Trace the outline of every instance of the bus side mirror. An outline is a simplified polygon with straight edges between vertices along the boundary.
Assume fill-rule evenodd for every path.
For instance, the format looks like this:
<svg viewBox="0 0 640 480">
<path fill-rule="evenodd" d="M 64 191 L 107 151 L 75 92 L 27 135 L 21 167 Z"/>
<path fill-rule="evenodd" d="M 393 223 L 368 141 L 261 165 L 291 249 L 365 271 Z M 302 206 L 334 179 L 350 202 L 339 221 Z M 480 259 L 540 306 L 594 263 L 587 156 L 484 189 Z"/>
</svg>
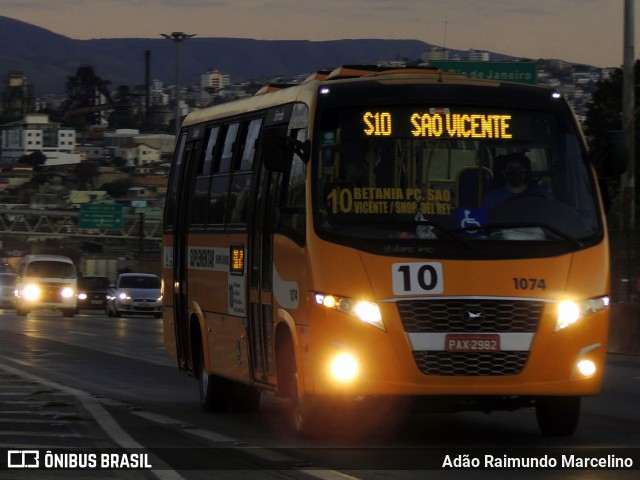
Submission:
<svg viewBox="0 0 640 480">
<path fill-rule="evenodd" d="M 304 163 L 307 163 L 310 157 L 310 141 L 306 140 L 302 142 L 282 134 L 282 129 L 265 129 L 262 134 L 260 151 L 266 168 L 275 172 L 285 172 L 288 168 L 291 162 L 292 156 L 294 153 L 299 156 Z"/>
<path fill-rule="evenodd" d="M 592 160 L 597 172 L 598 176 L 602 178 L 620 176 L 627 170 L 629 151 L 629 139 L 626 131 L 610 131 L 606 133 L 602 143 L 592 154 Z"/>
</svg>

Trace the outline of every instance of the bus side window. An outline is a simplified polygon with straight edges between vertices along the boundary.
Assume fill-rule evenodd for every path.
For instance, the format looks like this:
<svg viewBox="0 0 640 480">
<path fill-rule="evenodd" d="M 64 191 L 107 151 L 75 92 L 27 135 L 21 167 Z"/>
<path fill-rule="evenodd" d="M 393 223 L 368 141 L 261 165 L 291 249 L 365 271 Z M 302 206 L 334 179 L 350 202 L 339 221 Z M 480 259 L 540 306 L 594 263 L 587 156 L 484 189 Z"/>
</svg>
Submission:
<svg viewBox="0 0 640 480">
<path fill-rule="evenodd" d="M 190 219 L 190 225 L 199 225 L 203 226 L 207 220 L 207 209 L 209 201 L 210 182 L 211 168 L 216 151 L 218 134 L 220 130 L 218 126 L 208 129 L 206 137 L 206 143 L 203 155 L 199 163 L 194 191 L 193 203 L 190 209 L 191 218 Z"/>
<path fill-rule="evenodd" d="M 234 154 L 234 149 L 237 136 L 240 124 L 239 123 L 235 123 L 228 126 L 226 133 L 225 139 L 222 152 L 219 166 L 217 171 L 221 173 L 228 172 L 230 171 Z"/>
<path fill-rule="evenodd" d="M 178 188 L 184 164 L 183 159 L 186 141 L 186 135 L 184 134 L 180 136 L 174 157 L 167 194 L 166 201 L 164 224 L 165 231 L 173 228 L 174 223 Z"/>
<path fill-rule="evenodd" d="M 278 214 L 277 224 L 279 232 L 290 235 L 294 240 L 300 244 L 304 243 L 306 220 L 305 210 L 306 202 L 306 166 L 303 160 L 296 154 L 294 153 L 290 169 L 285 175 L 283 182 L 282 199 Z M 297 140 L 302 141 L 306 140 L 306 130 L 302 129 L 297 132 L 296 136 Z"/>
<path fill-rule="evenodd" d="M 216 162 L 214 156 L 209 199 L 209 204 L 207 214 L 207 225 L 216 226 L 220 227 L 224 224 L 228 195 L 230 176 L 230 170 L 234 154 L 234 148 L 240 123 L 234 123 L 225 128 L 221 136 L 224 136 L 224 142 L 220 147 L 221 153 L 219 162 Z"/>
<path fill-rule="evenodd" d="M 256 147 L 262 121 L 262 119 L 253 119 L 245 129 L 246 135 L 243 145 L 242 155 L 238 155 L 239 159 L 239 164 L 233 174 L 231 182 L 230 191 L 229 206 L 230 210 L 229 223 L 236 224 L 246 224 L 249 205 L 249 200 L 251 188 L 251 182 L 253 175 L 253 165 L 256 151 Z"/>
</svg>

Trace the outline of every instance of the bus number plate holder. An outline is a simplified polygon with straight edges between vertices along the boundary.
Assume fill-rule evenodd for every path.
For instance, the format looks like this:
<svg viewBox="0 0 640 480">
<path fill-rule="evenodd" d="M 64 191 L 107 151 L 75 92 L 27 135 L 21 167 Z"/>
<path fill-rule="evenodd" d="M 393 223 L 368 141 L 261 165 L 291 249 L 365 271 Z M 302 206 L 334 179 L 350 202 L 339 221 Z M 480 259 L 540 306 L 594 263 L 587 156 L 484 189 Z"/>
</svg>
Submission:
<svg viewBox="0 0 640 480">
<path fill-rule="evenodd" d="M 445 337 L 445 350 L 449 352 L 461 353 L 492 352 L 496 352 L 500 351 L 500 334 L 447 334 Z"/>
</svg>

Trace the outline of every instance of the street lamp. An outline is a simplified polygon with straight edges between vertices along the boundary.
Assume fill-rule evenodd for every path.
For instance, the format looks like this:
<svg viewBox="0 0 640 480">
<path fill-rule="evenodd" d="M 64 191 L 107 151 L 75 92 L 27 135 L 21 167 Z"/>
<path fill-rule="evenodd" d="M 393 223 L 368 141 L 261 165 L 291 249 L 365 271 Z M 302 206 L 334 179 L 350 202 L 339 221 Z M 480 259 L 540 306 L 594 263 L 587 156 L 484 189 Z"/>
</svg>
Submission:
<svg viewBox="0 0 640 480">
<path fill-rule="evenodd" d="M 175 130 L 176 142 L 178 138 L 180 127 L 180 92 L 181 89 L 180 84 L 180 46 L 181 42 L 196 35 L 197 34 L 187 34 L 183 32 L 173 32 L 170 34 L 161 34 L 161 36 L 173 41 L 176 46 L 176 81 L 175 104 Z"/>
</svg>

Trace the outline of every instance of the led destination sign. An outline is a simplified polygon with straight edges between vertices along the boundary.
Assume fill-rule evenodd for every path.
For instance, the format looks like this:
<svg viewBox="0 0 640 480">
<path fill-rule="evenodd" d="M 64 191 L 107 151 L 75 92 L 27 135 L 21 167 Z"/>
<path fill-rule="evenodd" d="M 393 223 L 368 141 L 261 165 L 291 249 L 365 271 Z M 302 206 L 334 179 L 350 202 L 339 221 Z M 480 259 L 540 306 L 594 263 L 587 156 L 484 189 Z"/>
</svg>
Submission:
<svg viewBox="0 0 640 480">
<path fill-rule="evenodd" d="M 394 112 L 384 111 L 378 112 L 368 111 L 363 114 L 363 133 L 367 136 L 383 137 L 387 136 L 411 136 L 419 138 L 462 138 L 485 139 L 513 139 L 512 126 L 512 116 L 507 114 L 485 113 L 451 113 L 446 109 L 431 109 L 427 112 L 406 112 L 402 111 Z"/>
</svg>

